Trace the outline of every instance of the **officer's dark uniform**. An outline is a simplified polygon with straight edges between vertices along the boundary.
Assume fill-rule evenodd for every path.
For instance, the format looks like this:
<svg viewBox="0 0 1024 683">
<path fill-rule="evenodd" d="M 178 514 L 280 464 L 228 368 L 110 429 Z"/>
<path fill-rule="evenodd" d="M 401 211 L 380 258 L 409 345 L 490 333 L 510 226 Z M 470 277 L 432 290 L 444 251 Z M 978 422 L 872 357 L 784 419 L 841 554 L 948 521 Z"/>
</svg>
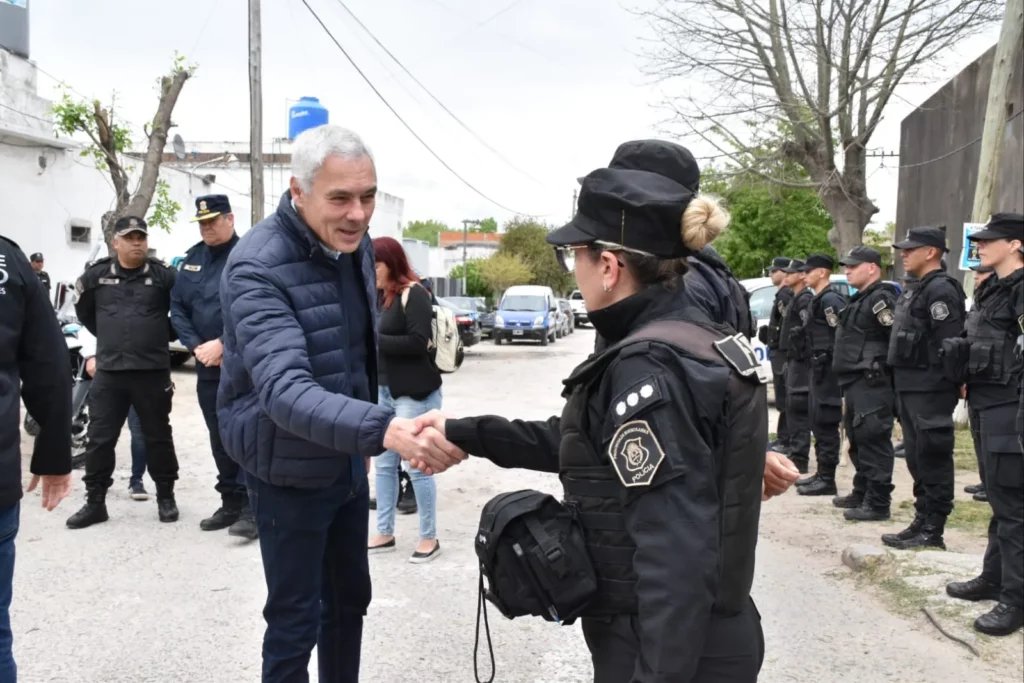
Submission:
<svg viewBox="0 0 1024 683">
<path fill-rule="evenodd" d="M 775 405 L 779 415 L 776 432 L 777 438 L 773 446 L 776 450 L 783 449 L 788 453 L 790 449 L 790 431 L 788 426 L 786 406 L 787 396 L 785 380 L 785 368 L 786 362 L 785 353 L 782 349 L 782 325 L 788 307 L 794 296 L 792 288 L 783 285 L 778 288 L 769 317 L 769 324 L 759 332 L 760 341 L 767 347 L 772 368 Z M 780 271 L 789 266 L 791 259 L 784 257 L 777 257 L 773 260 L 771 271 Z"/>
<path fill-rule="evenodd" d="M 45 289 L 49 297 L 51 290 L 51 281 L 50 277 L 46 271 L 39 271 L 37 274 Z M 30 260 L 34 263 L 40 263 L 44 262 L 44 257 L 42 253 L 36 252 L 31 255 Z"/>
<path fill-rule="evenodd" d="M 177 521 L 178 514 L 173 491 L 178 469 L 169 418 L 173 395 L 168 344 L 170 340 L 169 307 L 170 292 L 175 279 L 175 271 L 154 258 L 147 258 L 139 268 L 125 269 L 116 257 L 101 259 L 88 267 L 76 284 L 77 293 L 76 312 L 79 319 L 96 338 L 96 370 L 89 396 L 90 421 L 85 455 L 87 504 L 67 521 L 69 528 L 79 528 L 107 520 L 105 497 L 115 466 L 115 446 L 131 406 L 135 408 L 145 436 L 148 470 L 156 485 L 160 521 Z M 115 225 L 116 235 L 121 238 L 133 232 L 147 233 L 144 220 L 136 217 L 121 217 Z"/>
<path fill-rule="evenodd" d="M 893 547 L 906 549 L 921 546 L 944 547 L 943 536 L 945 521 L 953 508 L 954 468 L 953 462 L 954 430 L 952 414 L 959 399 L 959 387 L 944 376 L 939 350 L 944 339 L 961 335 L 965 312 L 965 297 L 961 284 L 939 267 L 915 280 L 909 280 L 906 288 L 897 301 L 887 361 L 893 370 L 899 417 L 903 430 L 907 464 L 914 480 L 915 518 L 908 528 L 897 534 L 882 535 L 883 542 Z M 906 241 L 893 245 L 896 249 L 909 249 L 929 246 L 946 250 L 944 232 L 935 227 L 911 228 Z"/>
<path fill-rule="evenodd" d="M 209 247 L 205 241 L 200 241 L 187 251 L 179 269 L 170 300 L 171 322 L 181 342 L 192 352 L 203 343 L 219 339 L 223 333 L 223 322 L 219 294 L 221 274 L 228 255 L 239 239 L 233 232 L 229 241 Z M 197 360 L 196 365 L 198 399 L 209 433 L 211 448 L 218 472 L 216 489 L 222 498 L 223 505 L 210 517 L 199 522 L 203 530 L 216 530 L 229 527 L 241 517 L 251 518 L 251 511 L 244 511 L 248 504 L 246 489 L 239 476 L 239 467 L 226 453 L 221 442 L 216 411 L 217 392 L 220 376 L 220 366 L 206 366 Z M 196 214 L 192 222 L 207 221 L 232 214 L 229 198 L 224 195 L 208 195 L 196 198 Z"/>
<path fill-rule="evenodd" d="M 964 491 L 973 495 L 973 499 L 983 502 L 987 502 L 987 495 L 985 489 L 985 466 L 983 454 L 984 450 L 982 446 L 980 427 L 980 417 L 977 409 L 968 402 L 968 411 L 969 425 L 976 456 L 978 468 L 980 484 L 964 486 Z M 976 286 L 974 296 L 975 300 L 982 296 L 986 283 L 992 280 L 991 276 Z M 994 274 L 994 268 L 977 265 L 970 268 L 973 272 Z"/>
<path fill-rule="evenodd" d="M 840 388 L 832 368 L 832 355 L 835 343 L 835 332 L 839 316 L 846 303 L 846 298 L 833 288 L 831 284 L 827 285 L 811 299 L 808 319 L 804 326 L 805 342 L 811 356 L 810 409 L 811 426 L 814 437 L 817 468 L 814 476 L 803 482 L 799 482 L 798 493 L 802 495 L 832 495 L 836 494 L 835 471 L 839 461 L 840 440 L 839 425 L 842 420 L 842 397 Z M 813 254 L 808 256 L 804 268 L 805 272 L 818 268 L 826 268 L 831 272 L 834 267 L 834 261 L 829 255 Z"/>
<path fill-rule="evenodd" d="M 894 285 L 878 280 L 854 294 L 839 317 L 833 356 L 833 368 L 843 392 L 846 405 L 844 423 L 850 444 L 849 453 L 856 470 L 852 493 L 832 501 L 837 507 L 848 508 L 844 514 L 845 519 L 863 521 L 881 521 L 889 518 L 890 512 L 894 455 L 891 437 L 894 422 L 895 400 L 891 371 L 886 361 L 898 292 Z M 868 247 L 856 247 L 839 262 L 850 267 L 870 263 L 881 266 L 880 252 Z"/>
<path fill-rule="evenodd" d="M 993 635 L 1007 635 L 1024 626 L 1024 459 L 1015 425 L 1019 399 L 1017 393 L 1024 364 L 1015 352 L 1016 339 L 1024 333 L 1024 266 L 1018 265 L 1015 271 L 1003 277 L 991 276 L 976 296 L 965 326 L 966 339 L 948 341 L 943 350 L 958 357 L 967 370 L 967 399 L 978 413 L 986 477 L 985 484 L 993 514 L 988 531 L 988 545 L 980 578 L 971 581 L 951 584 L 947 589 L 952 596 L 973 600 L 997 599 L 1000 605 L 975 621 L 975 629 Z M 1024 240 L 1024 215 L 996 213 L 985 228 L 968 236 L 972 240 Z"/>
<path fill-rule="evenodd" d="M 560 473 L 567 504 L 578 512 L 598 578 L 599 592 L 582 616 L 583 631 L 592 654 L 595 683 L 705 681 L 755 682 L 764 652 L 758 616 L 750 598 L 767 426 L 765 388 L 757 379 L 740 380 L 713 346 L 726 335 L 711 321 L 683 322 L 691 309 L 681 305 L 678 292 L 655 283 L 613 305 L 591 312 L 593 325 L 613 346 L 582 364 L 566 382 L 567 403 L 562 417 L 540 422 L 511 421 L 493 416 L 447 421 L 446 438 L 470 453 L 486 457 L 501 466 Z M 679 215 L 692 194 L 672 181 L 646 172 L 599 169 L 584 179 L 575 220 L 547 237 L 554 245 L 581 245 L 598 239 L 669 258 L 680 256 Z M 716 441 L 727 435 L 748 447 L 744 458 L 725 457 L 725 444 Z M 759 365 L 748 345 L 744 362 L 752 372 Z M 654 339 L 630 337 L 645 327 Z"/>
<path fill-rule="evenodd" d="M 809 410 L 810 374 L 811 376 L 810 351 L 803 328 L 810 316 L 810 304 L 814 295 L 810 288 L 804 287 L 794 294 L 783 319 L 779 350 L 786 358 L 785 373 L 787 425 L 790 432 L 790 458 L 802 474 L 807 472 L 809 462 L 810 434 L 811 424 Z M 803 271 L 804 261 L 794 258 L 784 270 L 788 274 Z"/>
</svg>

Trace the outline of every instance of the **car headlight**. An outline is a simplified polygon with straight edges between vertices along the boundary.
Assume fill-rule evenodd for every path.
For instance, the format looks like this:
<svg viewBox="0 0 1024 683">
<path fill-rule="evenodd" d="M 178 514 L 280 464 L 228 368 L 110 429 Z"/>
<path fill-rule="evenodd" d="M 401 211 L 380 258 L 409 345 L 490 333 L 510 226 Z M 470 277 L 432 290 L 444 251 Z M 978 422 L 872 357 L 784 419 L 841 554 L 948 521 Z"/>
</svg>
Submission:
<svg viewBox="0 0 1024 683">
<path fill-rule="evenodd" d="M 533 327 L 541 327 L 545 325 L 546 321 L 546 316 L 538 316 L 533 322 Z"/>
<path fill-rule="evenodd" d="M 504 327 L 504 321 L 502 317 L 500 316 L 495 316 L 494 321 L 494 325 L 497 327 Z"/>
</svg>

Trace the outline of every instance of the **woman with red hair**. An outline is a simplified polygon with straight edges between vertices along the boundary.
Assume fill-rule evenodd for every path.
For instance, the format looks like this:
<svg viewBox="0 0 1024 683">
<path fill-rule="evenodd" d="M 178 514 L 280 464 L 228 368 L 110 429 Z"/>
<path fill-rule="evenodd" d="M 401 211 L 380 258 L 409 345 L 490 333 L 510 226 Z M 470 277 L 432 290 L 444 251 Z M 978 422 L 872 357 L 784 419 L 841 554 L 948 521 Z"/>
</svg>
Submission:
<svg viewBox="0 0 1024 683">
<path fill-rule="evenodd" d="M 404 249 L 398 241 L 388 236 L 372 240 L 376 256 L 376 285 L 381 297 L 378 344 L 379 404 L 394 408 L 397 417 L 412 418 L 441 407 L 441 377 L 430 356 L 428 346 L 431 335 L 433 311 L 430 293 L 424 288 L 410 267 Z M 430 562 L 441 552 L 436 535 L 436 485 L 432 477 L 402 462 L 399 454 L 389 450 L 376 458 L 377 535 L 369 540 L 370 554 L 396 550 L 394 531 L 396 506 L 399 493 L 399 466 L 409 472 L 418 508 L 420 541 L 410 559 L 414 563 Z"/>
</svg>

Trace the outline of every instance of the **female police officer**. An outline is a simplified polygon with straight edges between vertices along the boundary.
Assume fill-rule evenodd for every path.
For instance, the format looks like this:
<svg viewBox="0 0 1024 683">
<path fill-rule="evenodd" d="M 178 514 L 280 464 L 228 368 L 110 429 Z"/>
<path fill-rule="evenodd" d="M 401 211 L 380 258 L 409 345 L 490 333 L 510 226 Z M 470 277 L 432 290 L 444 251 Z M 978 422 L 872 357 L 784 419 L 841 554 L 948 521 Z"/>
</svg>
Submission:
<svg viewBox="0 0 1024 683">
<path fill-rule="evenodd" d="M 595 683 L 755 682 L 764 653 L 760 622 L 750 596 L 765 457 L 727 458 L 731 438 L 767 438 L 764 389 L 755 378 L 743 416 L 733 400 L 737 378 L 752 376 L 757 362 L 747 346 L 723 334 L 700 313 L 681 306 L 677 291 L 687 256 L 711 241 L 729 220 L 716 203 L 667 178 L 645 171 L 607 168 L 594 171 L 583 179 L 576 218 L 548 236 L 566 265 L 572 265 L 593 324 L 611 346 L 588 359 L 565 381 L 567 404 L 561 418 L 531 422 L 487 416 L 454 420 L 435 414 L 420 419 L 444 432 L 448 440 L 464 452 L 488 458 L 500 466 L 560 473 L 567 503 L 577 510 L 598 579 L 599 592 L 583 613 L 582 628 L 593 659 Z M 757 426 L 758 435 L 729 434 L 738 417 Z M 431 463 L 412 463 L 430 469 Z"/>
</svg>

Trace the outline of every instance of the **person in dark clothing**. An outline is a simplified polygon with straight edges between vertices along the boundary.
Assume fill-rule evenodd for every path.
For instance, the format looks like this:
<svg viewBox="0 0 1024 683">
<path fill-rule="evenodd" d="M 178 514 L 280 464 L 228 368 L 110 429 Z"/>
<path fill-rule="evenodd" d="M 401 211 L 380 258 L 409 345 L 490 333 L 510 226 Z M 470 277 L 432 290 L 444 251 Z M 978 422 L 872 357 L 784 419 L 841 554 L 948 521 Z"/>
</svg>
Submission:
<svg viewBox="0 0 1024 683">
<path fill-rule="evenodd" d="M 806 285 L 804 278 L 804 260 L 793 259 L 783 271 L 786 275 L 784 285 L 794 293 L 784 315 L 780 335 L 780 350 L 785 356 L 785 375 L 787 426 L 790 433 L 790 458 L 802 474 L 806 474 L 809 466 L 810 432 L 809 396 L 810 388 L 810 355 L 804 332 L 804 326 L 809 318 L 813 293 Z"/>
<path fill-rule="evenodd" d="M 12 652 L 13 637 L 10 618 L 15 560 L 15 543 L 20 521 L 20 505 L 23 494 L 19 395 L 39 426 L 29 467 L 32 475 L 27 491 L 31 492 L 41 485 L 42 506 L 51 512 L 71 492 L 71 398 L 72 380 L 67 363 L 67 348 L 45 289 L 24 254 L 16 244 L 0 234 L 0 681 L 17 681 L 17 668 Z"/>
<path fill-rule="evenodd" d="M 218 472 L 215 488 L 221 497 L 222 504 L 211 516 L 200 521 L 201 530 L 219 530 L 227 528 L 230 535 L 254 540 L 258 536 L 240 467 L 226 453 L 221 440 L 216 410 L 217 395 L 223 351 L 223 320 L 219 294 L 221 277 L 227 258 L 239 239 L 234 229 L 234 217 L 227 195 L 204 195 L 196 198 L 196 213 L 191 222 L 198 222 L 202 239 L 185 253 L 171 295 L 171 322 L 181 342 L 196 357 L 197 397 L 208 429 L 212 453 Z"/>
<path fill-rule="evenodd" d="M 51 292 L 51 279 L 47 272 L 43 270 L 44 266 L 44 257 L 42 253 L 37 252 L 32 254 L 31 259 L 31 266 L 38 276 L 45 289 L 48 301 L 50 300 Z"/>
<path fill-rule="evenodd" d="M 638 170 L 598 169 L 584 178 L 576 218 L 547 237 L 558 249 L 560 260 L 574 271 L 594 326 L 612 345 L 579 366 L 565 382 L 566 407 L 561 417 L 532 422 L 488 416 L 450 420 L 433 413 L 420 421 L 438 428 L 459 448 L 505 467 L 560 473 L 567 503 L 579 515 L 598 580 L 598 592 L 580 619 L 592 657 L 595 683 L 756 682 L 764 652 L 760 621 L 750 595 L 767 435 L 766 388 L 754 371 L 759 365 L 748 343 L 734 339 L 727 345 L 742 351 L 731 360 L 716 344 L 728 340 L 725 329 L 691 307 L 681 306 L 679 271 L 685 268 L 687 252 L 698 250 L 723 228 L 728 218 L 714 202 L 665 177 Z M 743 458 L 726 457 L 726 445 L 718 440 L 733 429 L 730 437 L 748 445 Z"/>
<path fill-rule="evenodd" d="M 378 395 L 380 404 L 392 408 L 399 417 L 413 418 L 441 407 L 441 374 L 430 359 L 430 346 L 433 311 L 429 292 L 421 286 L 411 269 L 401 244 L 393 238 L 384 237 L 373 240 L 376 263 L 376 286 L 383 296 L 378 338 Z M 395 513 L 400 496 L 400 469 L 408 468 L 419 519 L 420 542 L 409 560 L 415 564 L 434 560 L 442 552 L 436 531 L 437 487 L 432 476 L 403 464 L 398 453 L 388 450 L 376 458 L 377 535 L 368 542 L 370 554 L 396 550 L 394 531 Z"/>
<path fill-rule="evenodd" d="M 836 495 L 835 471 L 839 461 L 840 442 L 839 425 L 842 420 L 842 394 L 832 367 L 835 333 L 840 314 L 846 304 L 846 298 L 829 283 L 835 260 L 825 254 L 810 254 L 804 267 L 805 284 L 816 293 L 810 303 L 808 318 L 804 325 L 804 343 L 809 352 L 811 363 L 811 380 L 809 393 L 811 426 L 814 437 L 817 466 L 814 475 L 797 483 L 799 495 Z"/>
<path fill-rule="evenodd" d="M 86 504 L 67 520 L 67 527 L 77 529 L 107 521 L 106 492 L 111 485 L 115 462 L 115 446 L 130 409 L 134 405 L 146 437 L 147 466 L 157 489 L 158 516 L 161 522 L 176 522 L 179 514 L 174 495 L 174 483 L 178 477 L 178 466 L 169 418 L 174 387 L 170 377 L 170 330 L 169 318 L 170 291 L 175 281 L 175 271 L 154 258 L 148 258 L 148 235 L 146 223 L 141 217 L 125 216 L 115 222 L 114 258 L 103 258 L 88 267 L 75 285 L 79 299 L 75 305 L 78 318 L 96 338 L 96 371 L 88 397 L 90 419 L 86 452 Z"/>
<path fill-rule="evenodd" d="M 775 257 L 769 272 L 772 284 L 778 288 L 769 317 L 769 324 L 761 328 L 758 333 L 759 339 L 767 348 L 772 369 L 775 404 L 779 416 L 777 424 L 775 441 L 770 444 L 770 450 L 788 455 L 792 450 L 790 443 L 790 432 L 786 416 L 785 355 L 780 348 L 782 337 L 781 333 L 783 320 L 793 296 L 793 290 L 783 284 L 786 274 L 783 269 L 789 266 L 791 259 L 784 257 Z"/>
<path fill-rule="evenodd" d="M 968 409 L 969 425 L 976 454 L 980 483 L 964 486 L 964 492 L 972 494 L 973 499 L 982 502 L 987 502 L 987 496 L 985 490 L 985 476 L 983 452 L 980 429 L 980 418 L 977 410 L 968 403 Z M 980 265 L 970 267 L 973 273 L 974 294 L 975 302 L 981 296 L 983 284 L 989 279 L 994 271 L 992 267 Z"/>
<path fill-rule="evenodd" d="M 943 537 L 945 522 L 953 508 L 954 486 L 954 427 L 952 415 L 959 399 L 959 385 L 945 377 L 939 352 L 944 339 L 960 336 L 963 329 L 965 310 L 965 296 L 960 282 L 940 268 L 941 256 L 947 251 L 945 234 L 940 228 L 918 227 L 909 230 L 906 240 L 892 246 L 900 250 L 904 269 L 916 279 L 910 281 L 897 301 L 891 333 L 887 362 L 893 370 L 898 409 L 903 429 L 907 465 L 914 480 L 915 518 L 904 531 L 882 535 L 884 544 L 901 549 L 924 547 L 945 547 Z"/>
<path fill-rule="evenodd" d="M 975 619 L 974 628 L 979 632 L 996 636 L 1007 636 L 1024 627 L 1024 454 L 1014 424 L 1018 406 L 1017 392 L 1024 372 L 1024 364 L 1015 351 L 1016 340 L 1024 333 L 1024 255 L 1019 251 L 1024 243 L 1024 215 L 1017 213 L 995 213 L 983 229 L 967 237 L 977 244 L 982 265 L 995 268 L 995 278 L 976 293 L 975 301 L 966 323 L 966 338 L 946 341 L 944 352 L 960 359 L 954 364 L 967 367 L 967 399 L 978 414 L 985 467 L 985 486 L 993 513 L 988 532 L 988 543 L 980 576 L 969 581 L 948 584 L 947 591 L 950 596 L 967 600 L 995 600 L 999 602 L 991 611 Z"/>
<path fill-rule="evenodd" d="M 848 284 L 858 290 L 839 316 L 833 355 L 833 368 L 847 405 L 844 419 L 851 461 L 856 469 L 851 494 L 833 499 L 833 506 L 845 509 L 844 518 L 853 521 L 884 521 L 890 517 L 894 456 L 891 438 L 894 420 L 895 396 L 892 385 L 892 373 L 886 362 L 898 291 L 894 285 L 881 281 L 881 255 L 873 248 L 861 246 L 851 250 L 840 262 L 845 267 Z"/>
</svg>

